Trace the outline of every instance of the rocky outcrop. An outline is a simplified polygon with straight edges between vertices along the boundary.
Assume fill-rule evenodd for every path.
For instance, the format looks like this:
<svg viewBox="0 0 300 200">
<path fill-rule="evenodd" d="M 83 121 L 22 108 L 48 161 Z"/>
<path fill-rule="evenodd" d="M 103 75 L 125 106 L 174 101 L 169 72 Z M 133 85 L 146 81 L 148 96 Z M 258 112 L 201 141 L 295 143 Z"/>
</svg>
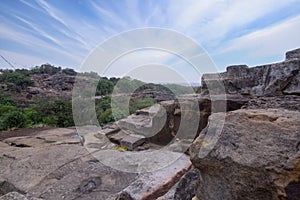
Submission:
<svg viewBox="0 0 300 200">
<path fill-rule="evenodd" d="M 190 150 L 191 158 L 193 165 L 200 169 L 201 175 L 200 183 L 197 188 L 197 195 L 199 199 L 259 199 L 263 200 L 270 199 L 295 199 L 295 195 L 299 193 L 300 163 L 299 145 L 300 139 L 300 112 L 281 109 L 242 109 L 227 113 L 224 126 L 220 135 L 215 135 L 217 142 L 213 149 L 207 156 L 203 157 L 201 152 L 205 147 L 210 145 L 211 140 L 206 139 L 206 135 L 213 134 L 213 130 L 209 134 L 205 128 L 193 144 Z M 217 119 L 217 114 L 213 114 L 211 118 Z"/>
<path fill-rule="evenodd" d="M 46 130 L 26 136 L 12 137 L 0 134 L 0 173 L 1 195 L 16 191 L 27 198 L 58 199 L 118 199 L 122 200 L 149 199 L 171 200 L 212 199 L 267 199 L 290 200 L 299 199 L 300 183 L 300 136 L 299 57 L 299 49 L 287 53 L 285 61 L 278 63 L 250 68 L 244 65 L 227 67 L 227 71 L 218 75 L 208 74 L 203 76 L 202 94 L 179 96 L 176 100 L 164 101 L 152 107 L 140 110 L 126 118 L 101 128 L 95 126 L 85 127 L 76 127 L 80 137 L 74 129 L 62 129 Z M 42 92 L 29 88 L 33 94 Z M 223 81 L 225 88 L 220 84 L 219 77 Z M 188 155 L 190 155 L 193 166 L 191 166 Z"/>
<path fill-rule="evenodd" d="M 247 65 L 241 65 L 231 66 L 227 67 L 226 72 L 218 74 L 204 74 L 202 77 L 202 81 L 203 89 L 204 93 L 209 93 L 208 89 L 212 92 L 220 87 L 213 87 L 219 80 L 223 81 L 225 88 L 227 94 L 240 94 L 256 96 L 271 95 L 276 95 L 289 94 L 300 95 L 300 87 L 299 83 L 300 77 L 300 55 L 299 53 L 300 49 L 298 49 L 293 51 L 287 52 L 286 59 L 285 61 L 278 63 L 254 67 L 249 68 Z"/>
<path fill-rule="evenodd" d="M 298 49 L 297 49 L 286 52 L 286 60 L 296 59 L 300 59 L 300 48 Z"/>
<path fill-rule="evenodd" d="M 222 91 L 218 84 L 220 79 L 224 82 L 226 96 L 234 94 L 243 96 L 247 101 L 240 110 L 237 106 L 232 112 L 226 112 L 224 126 L 219 128 L 211 126 L 211 122 L 219 121 L 225 113 L 219 112 L 215 113 L 211 112 L 208 125 L 201 132 L 190 148 L 190 154 L 193 165 L 200 170 L 201 177 L 197 186 L 196 193 L 198 199 L 268 199 L 299 199 L 300 183 L 300 156 L 299 151 L 300 131 L 300 99 L 299 95 L 300 75 L 300 49 L 287 52 L 285 61 L 278 63 L 249 68 L 247 65 L 229 66 L 225 72 L 220 74 L 207 74 L 202 77 L 203 89 L 202 95 L 215 94 Z"/>
</svg>

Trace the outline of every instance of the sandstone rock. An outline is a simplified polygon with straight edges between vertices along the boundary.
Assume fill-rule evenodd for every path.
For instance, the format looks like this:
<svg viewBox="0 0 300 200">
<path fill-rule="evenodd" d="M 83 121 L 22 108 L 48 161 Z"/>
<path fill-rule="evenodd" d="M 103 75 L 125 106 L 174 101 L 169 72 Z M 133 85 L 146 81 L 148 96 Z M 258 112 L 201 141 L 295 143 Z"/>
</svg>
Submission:
<svg viewBox="0 0 300 200">
<path fill-rule="evenodd" d="M 56 128 L 58 129 L 45 130 L 40 132 L 34 136 L 30 136 L 14 137 L 3 140 L 3 142 L 12 145 L 10 146 L 23 147 L 37 147 L 53 145 L 68 144 L 81 144 L 81 141 L 79 137 L 73 137 L 77 135 L 77 134 L 76 130 L 72 129 L 64 128 Z"/>
<path fill-rule="evenodd" d="M 143 174 L 134 182 L 122 191 L 119 195 L 117 199 L 120 200 L 150 200 L 155 199 L 159 197 L 163 194 L 167 192 L 191 166 L 188 156 L 182 155 L 180 158 L 170 165 L 160 170 L 149 173 Z"/>
<path fill-rule="evenodd" d="M 282 95 L 283 93 L 292 94 L 299 94 L 299 78 L 300 64 L 299 49 L 295 50 L 287 53 L 287 60 L 285 61 L 273 64 L 259 66 L 250 68 L 246 65 L 228 66 L 226 72 L 218 74 L 204 74 L 202 77 L 202 82 L 204 93 L 218 94 L 219 93 L 223 94 L 223 87 L 225 87 L 225 92 L 228 94 L 247 94 L 259 96 L 268 95 Z M 224 85 L 220 85 L 220 81 L 222 81 Z M 209 88 L 212 91 L 208 91 Z"/>
<path fill-rule="evenodd" d="M 181 178 L 165 195 L 157 199 L 160 200 L 192 200 L 193 198 L 196 194 L 196 190 L 195 190 L 200 179 L 200 173 L 198 169 L 191 169 L 182 177 Z"/>
<path fill-rule="evenodd" d="M 201 178 L 197 190 L 197 198 L 206 200 L 213 199 L 259 199 L 263 200 L 272 199 L 295 199 L 299 192 L 300 164 L 299 144 L 300 134 L 300 112 L 281 109 L 251 110 L 243 109 L 227 113 L 224 126 L 221 133 L 217 139 L 217 141 L 211 152 L 206 157 L 203 151 L 212 144 L 211 138 L 205 136 L 214 135 L 214 130 L 204 129 L 193 144 L 190 149 L 191 158 L 193 165 L 199 169 L 201 173 Z M 210 117 L 216 119 L 219 114 L 218 112 Z"/>
<path fill-rule="evenodd" d="M 7 194 L 0 197 L 0 200 L 28 200 L 25 196 L 17 192 L 9 192 L 11 193 L 7 193 Z"/>
<path fill-rule="evenodd" d="M 167 122 L 168 122 L 169 113 L 166 111 L 162 105 L 157 104 L 146 109 L 141 110 L 136 114 L 131 115 L 124 119 L 118 121 L 117 123 L 120 128 L 125 130 L 129 130 L 134 133 L 138 135 L 142 135 L 146 137 L 146 140 L 154 143 L 161 144 L 166 144 L 170 142 L 173 137 L 170 130 Z"/>
<path fill-rule="evenodd" d="M 0 195 L 15 191 L 26 194 L 25 196 L 30 200 L 37 198 L 48 199 L 52 200 L 63 199 L 114 199 L 117 193 L 126 187 L 135 180 L 136 174 L 121 172 L 106 166 L 92 156 L 92 152 L 88 152 L 86 148 L 74 143 L 67 142 L 65 137 L 73 135 L 74 129 L 51 129 L 53 130 L 42 131 L 33 136 L 27 136 L 15 138 L 9 138 L 5 140 L 6 142 L 14 140 L 23 141 L 19 144 L 30 144 L 31 147 L 23 148 L 25 147 L 11 146 L 5 143 L 1 143 L 0 150 Z M 38 143 L 36 142 L 36 137 L 43 137 L 42 141 L 49 141 Z M 35 138 L 30 141 L 30 137 Z"/>
<path fill-rule="evenodd" d="M 138 146 L 142 145 L 145 141 L 145 137 L 140 135 L 130 134 L 132 135 L 127 136 L 122 139 L 120 143 L 122 145 L 120 146 L 124 146 L 129 150 L 133 150 L 137 148 Z"/>
<path fill-rule="evenodd" d="M 283 91 L 284 94 L 292 95 L 290 94 L 300 95 L 300 73 L 298 70 L 298 74 L 292 79 L 290 83 Z"/>
<path fill-rule="evenodd" d="M 124 138 L 130 135 L 129 131 L 125 131 L 121 130 L 122 131 L 117 132 L 119 133 L 113 134 L 107 137 L 111 140 L 109 141 L 111 141 L 115 143 L 120 145 L 123 138 Z"/>
<path fill-rule="evenodd" d="M 33 95 L 43 93 L 43 90 L 37 87 L 28 87 L 27 89 L 28 93 Z"/>
<path fill-rule="evenodd" d="M 249 100 L 242 108 L 253 109 L 265 109 L 272 108 L 281 109 L 285 109 L 293 111 L 299 111 L 300 109 L 300 96 L 288 95 L 286 96 L 266 97 L 258 97 L 260 98 L 255 97 L 251 97 Z"/>
<path fill-rule="evenodd" d="M 300 59 L 300 48 L 298 49 L 297 49 L 286 52 L 286 60 L 295 59 Z"/>
<path fill-rule="evenodd" d="M 176 189 L 174 195 L 174 200 L 192 200 L 192 199 L 196 194 L 196 188 L 200 179 L 200 173 L 198 169 L 191 169 L 181 178 L 176 187 Z"/>
</svg>

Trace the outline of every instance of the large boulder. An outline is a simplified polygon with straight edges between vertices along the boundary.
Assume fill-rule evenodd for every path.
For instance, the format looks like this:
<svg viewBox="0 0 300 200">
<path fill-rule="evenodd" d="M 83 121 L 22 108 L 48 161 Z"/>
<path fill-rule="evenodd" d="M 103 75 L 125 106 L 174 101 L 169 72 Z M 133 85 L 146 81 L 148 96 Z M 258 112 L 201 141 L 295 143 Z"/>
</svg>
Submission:
<svg viewBox="0 0 300 200">
<path fill-rule="evenodd" d="M 210 200 L 221 199 L 246 199 L 269 200 L 282 199 L 299 199 L 300 193 L 300 112 L 281 109 L 255 109 L 251 110 L 243 109 L 238 110 L 226 113 L 225 123 L 220 135 L 219 133 L 214 136 L 218 138 L 212 138 L 215 129 L 206 128 L 201 132 L 199 137 L 195 140 L 190 149 L 191 159 L 194 166 L 200 170 L 201 174 L 200 182 L 197 188 L 197 197 L 200 199 Z M 218 120 L 218 116 L 222 113 L 216 113 L 211 115 L 210 119 Z M 208 154 L 203 153 L 208 148 L 213 148 Z"/>
</svg>

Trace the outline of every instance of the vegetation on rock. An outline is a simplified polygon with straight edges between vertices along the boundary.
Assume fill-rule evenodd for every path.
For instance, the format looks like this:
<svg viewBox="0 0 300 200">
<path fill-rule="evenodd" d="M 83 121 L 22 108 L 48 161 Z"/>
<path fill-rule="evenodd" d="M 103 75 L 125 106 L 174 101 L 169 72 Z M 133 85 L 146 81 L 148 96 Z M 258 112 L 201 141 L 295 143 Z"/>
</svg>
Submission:
<svg viewBox="0 0 300 200">
<path fill-rule="evenodd" d="M 166 100 L 174 98 L 174 93 L 179 94 L 183 94 L 187 92 L 187 87 L 176 85 L 166 85 L 147 83 L 128 77 L 121 78 L 113 77 L 100 77 L 96 72 L 76 72 L 75 70 L 68 68 L 63 69 L 49 64 L 44 64 L 30 69 L 0 70 L 0 131 L 15 128 L 20 128 L 37 125 L 46 125 L 58 127 L 65 127 L 74 126 L 72 107 L 72 89 L 75 82 L 75 76 L 83 77 L 87 83 L 96 86 L 96 91 L 93 91 L 92 87 L 85 87 L 82 93 L 84 98 L 88 98 L 98 96 L 95 100 L 95 107 L 97 120 L 96 124 L 104 125 L 108 123 L 121 119 L 135 112 L 136 110 L 151 106 L 159 101 Z M 111 95 L 114 91 L 120 94 L 131 94 L 131 96 L 127 110 L 123 108 L 116 108 L 112 109 L 112 100 Z M 82 108 L 79 114 L 84 116 L 89 115 L 92 111 Z M 83 102 L 74 102 L 78 104 Z"/>
</svg>

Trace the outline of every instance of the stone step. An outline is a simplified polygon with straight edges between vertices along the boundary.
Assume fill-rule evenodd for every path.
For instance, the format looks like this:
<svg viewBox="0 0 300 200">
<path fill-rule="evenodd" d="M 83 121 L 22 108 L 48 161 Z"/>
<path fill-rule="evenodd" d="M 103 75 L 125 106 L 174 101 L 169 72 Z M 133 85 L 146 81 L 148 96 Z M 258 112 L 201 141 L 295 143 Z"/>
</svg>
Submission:
<svg viewBox="0 0 300 200">
<path fill-rule="evenodd" d="M 119 145 L 121 144 L 121 140 L 126 137 L 130 135 L 130 133 L 126 131 L 122 130 L 114 134 L 108 136 L 108 137 L 110 141 Z"/>
<path fill-rule="evenodd" d="M 108 127 L 103 127 L 99 132 L 98 134 L 104 135 L 108 137 L 109 136 L 113 134 L 118 132 L 119 130 L 120 132 L 120 128 L 117 126 L 106 126 Z"/>
<path fill-rule="evenodd" d="M 133 114 L 124 119 L 118 121 L 118 126 L 122 129 L 129 130 L 135 133 L 135 134 L 142 135 L 146 137 L 151 137 L 158 133 L 165 125 L 167 116 L 159 116 L 161 117 L 156 116 L 152 117 L 148 115 L 139 115 Z"/>
<path fill-rule="evenodd" d="M 145 141 L 145 137 L 140 135 L 132 134 L 131 134 L 127 136 L 122 139 L 120 143 L 121 146 L 125 146 L 128 150 L 133 150 L 137 148 L 138 146 L 142 145 Z"/>
<path fill-rule="evenodd" d="M 148 115 L 153 116 L 157 114 L 160 110 L 161 109 L 161 105 L 157 104 L 154 105 L 150 107 L 144 108 L 136 111 L 136 114 L 139 115 Z"/>
</svg>

